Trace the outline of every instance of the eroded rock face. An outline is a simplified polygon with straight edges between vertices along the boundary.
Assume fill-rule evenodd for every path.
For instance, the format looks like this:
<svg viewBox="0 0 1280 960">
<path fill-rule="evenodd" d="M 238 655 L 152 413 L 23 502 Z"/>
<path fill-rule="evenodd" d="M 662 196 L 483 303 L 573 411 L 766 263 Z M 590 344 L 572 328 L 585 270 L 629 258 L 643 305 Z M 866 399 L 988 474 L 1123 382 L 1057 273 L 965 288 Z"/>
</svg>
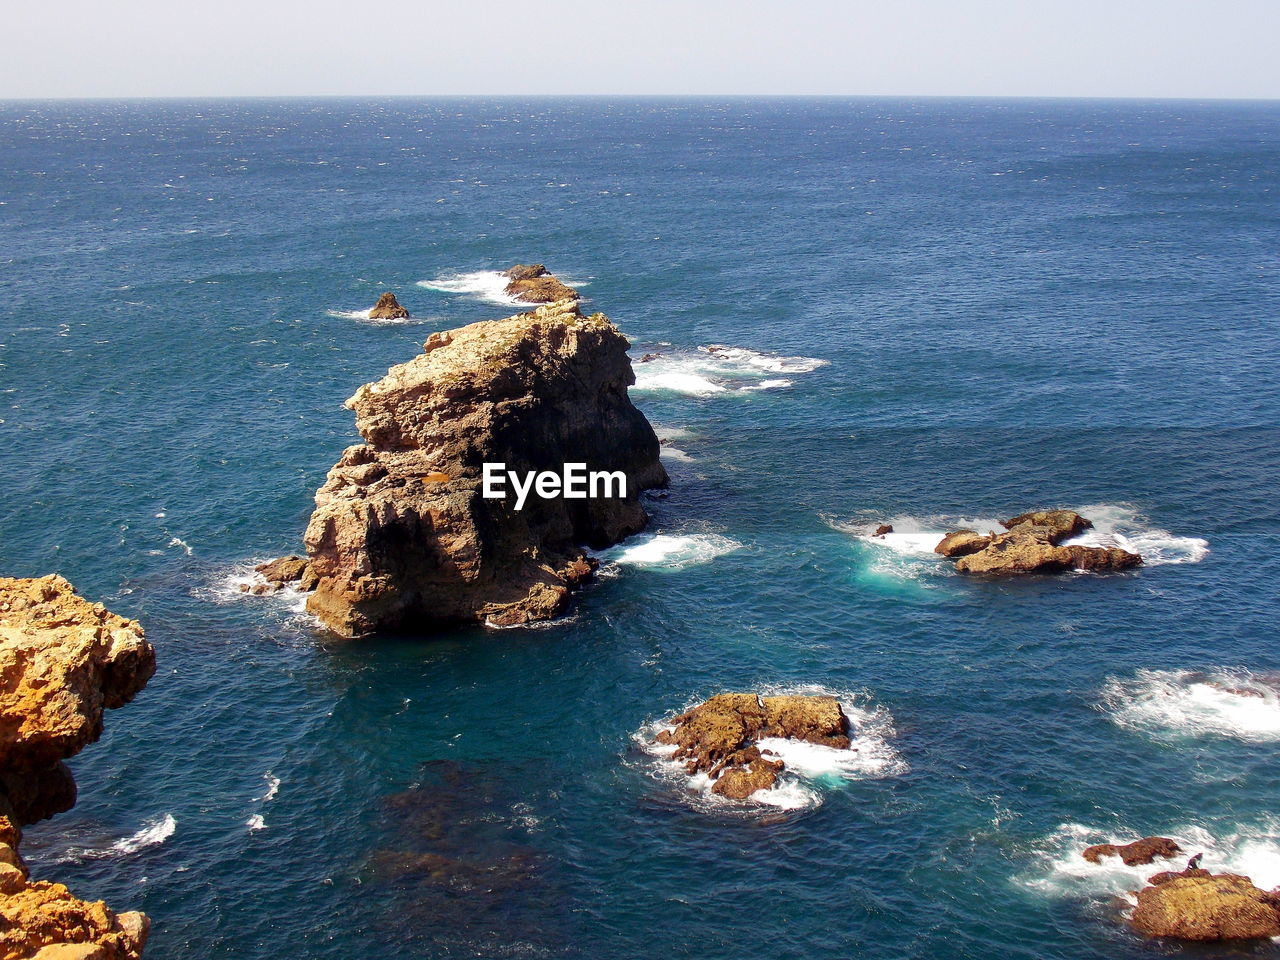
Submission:
<svg viewBox="0 0 1280 960">
<path fill-rule="evenodd" d="M 20 827 L 69 808 L 75 802 L 75 783 L 63 761 L 101 735 L 104 709 L 120 707 L 132 699 L 155 672 L 155 655 L 140 626 L 78 596 L 66 580 L 57 575 L 34 579 L 0 578 L 0 958 L 54 960 L 137 960 L 149 931 L 147 918 L 139 913 L 114 913 L 103 903 L 78 900 L 63 884 L 31 880 L 19 853 Z"/>
<path fill-rule="evenodd" d="M 582 316 L 574 300 L 565 300 L 524 314 L 432 334 L 419 356 L 390 370 L 381 381 L 363 386 L 346 402 L 366 443 L 347 448 L 321 488 L 305 537 L 314 589 L 307 608 L 338 633 L 355 636 L 378 630 L 422 630 L 477 621 L 505 627 L 550 618 L 563 611 L 572 588 L 592 575 L 593 565 L 578 545 L 602 547 L 641 530 L 648 519 L 638 500 L 642 490 L 667 484 L 656 435 L 626 394 L 634 380 L 625 339 L 604 315 Z M 518 512 L 513 494 L 504 499 L 482 498 L 482 470 L 485 462 L 504 463 L 508 471 L 562 471 L 565 463 L 585 463 L 588 471 L 620 471 L 626 475 L 626 497 L 577 499 L 529 497 Z"/>
<path fill-rule="evenodd" d="M 1101 844 L 1088 847 L 1082 853 L 1083 859 L 1098 865 L 1104 858 L 1117 856 L 1128 866 L 1151 864 L 1156 858 L 1170 859 L 1184 852 L 1174 840 L 1164 837 L 1147 837 L 1125 845 Z"/>
<path fill-rule="evenodd" d="M 545 264 L 517 264 L 502 273 L 509 281 L 505 289 L 508 295 L 519 301 L 535 304 L 547 304 L 569 299 L 576 299 L 578 295 L 576 291 L 563 283 L 546 269 Z"/>
<path fill-rule="evenodd" d="M 369 313 L 369 320 L 383 320 L 406 319 L 410 318 L 409 311 L 400 304 L 394 294 L 389 291 L 381 294 L 378 300 Z"/>
<path fill-rule="evenodd" d="M 957 531 L 944 537 L 935 550 L 945 556 L 958 557 L 956 568 L 958 572 L 998 576 L 1032 573 L 1053 573 L 1073 570 L 1116 571 L 1132 568 L 1143 563 L 1140 556 L 1118 548 L 1060 544 L 1092 526 L 1091 522 L 1072 511 L 1054 510 L 1023 514 L 1002 522 L 1006 533 L 985 537 L 968 530 Z"/>
<path fill-rule="evenodd" d="M 734 799 L 744 799 L 758 790 L 772 788 L 785 764 L 762 756 L 757 741 L 772 737 L 790 738 L 840 749 L 849 748 L 849 722 L 838 701 L 831 696 L 780 696 L 760 697 L 755 694 L 726 693 L 717 695 L 672 720 L 675 729 L 662 731 L 656 738 L 660 743 L 677 745 L 673 758 L 686 761 L 686 769 L 690 774 L 705 772 L 714 780 L 713 792 Z"/>
<path fill-rule="evenodd" d="M 1162 882 L 1149 884 L 1137 893 L 1137 905 L 1130 918 L 1133 928 L 1147 935 L 1193 941 L 1212 941 L 1234 939 L 1256 939 L 1280 936 L 1280 896 L 1258 889 L 1248 877 L 1231 874 L 1211 874 L 1203 870 L 1193 870 L 1174 875 L 1159 875 Z"/>
</svg>

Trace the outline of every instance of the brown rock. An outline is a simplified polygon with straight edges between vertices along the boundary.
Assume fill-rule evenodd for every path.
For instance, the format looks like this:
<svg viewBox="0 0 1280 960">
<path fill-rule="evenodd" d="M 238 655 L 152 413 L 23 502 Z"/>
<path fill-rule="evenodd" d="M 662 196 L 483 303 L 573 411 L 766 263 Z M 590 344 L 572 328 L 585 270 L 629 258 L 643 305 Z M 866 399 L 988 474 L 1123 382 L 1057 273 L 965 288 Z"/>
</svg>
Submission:
<svg viewBox="0 0 1280 960">
<path fill-rule="evenodd" d="M 1280 910 L 1277 896 L 1258 889 L 1248 877 L 1230 874 L 1204 875 L 1207 871 L 1194 871 L 1195 875 L 1182 875 L 1142 889 L 1137 895 L 1137 905 L 1130 918 L 1133 927 L 1145 935 L 1195 941 L 1212 941 L 1236 939 L 1259 939 L 1280 936 Z"/>
<path fill-rule="evenodd" d="M 71 807 L 75 798 L 75 783 L 63 761 L 101 736 L 104 709 L 122 706 L 134 697 L 155 672 L 155 655 L 140 626 L 78 596 L 67 581 L 57 575 L 28 580 L 0 578 L 0 959 L 41 957 L 45 960 L 137 960 L 147 937 L 147 919 L 139 913 L 114 914 L 104 903 L 79 900 L 62 884 L 31 880 L 18 850 L 21 824 L 31 823 Z"/>
<path fill-rule="evenodd" d="M 1001 523 L 1009 531 L 1018 526 L 1028 526 L 1043 527 L 1050 531 L 1049 539 L 1054 545 L 1078 535 L 1093 526 L 1092 522 L 1073 511 L 1065 510 L 1026 512 Z"/>
<path fill-rule="evenodd" d="M 377 630 L 425 630 L 472 621 L 511 626 L 556 617 L 568 602 L 571 588 L 591 575 L 591 565 L 578 545 L 603 547 L 641 530 L 648 518 L 638 499 L 642 490 L 667 484 L 654 431 L 628 398 L 627 387 L 634 382 L 625 339 L 604 315 L 583 316 L 571 299 L 508 318 L 432 334 L 418 357 L 391 369 L 381 381 L 361 387 L 347 402 L 367 443 L 347 448 L 321 488 L 305 537 L 315 587 L 307 608 L 338 633 L 354 637 Z M 578 500 L 529 498 L 518 512 L 513 495 L 501 500 L 481 497 L 483 463 L 505 463 L 507 471 L 562 471 L 564 463 L 586 463 L 588 470 L 622 471 L 627 477 L 626 497 Z"/>
<path fill-rule="evenodd" d="M 394 294 L 389 291 L 381 294 L 377 302 L 369 312 L 369 319 L 379 320 L 410 319 L 409 311 L 400 304 Z"/>
<path fill-rule="evenodd" d="M 1090 521 L 1071 511 L 1059 510 L 1024 514 L 1003 522 L 1008 532 L 991 537 L 984 547 L 960 557 L 956 565 L 958 572 L 999 576 L 1032 573 L 1053 573 L 1074 570 L 1113 571 L 1126 569 L 1142 564 L 1141 556 L 1120 549 L 1077 545 L 1059 546 L 1062 541 L 1078 534 L 1092 525 Z M 940 551 L 953 534 L 943 540 L 936 549 Z"/>
<path fill-rule="evenodd" d="M 1177 856 L 1183 851 L 1173 839 L 1162 837 L 1147 837 L 1125 845 L 1101 844 L 1088 847 L 1082 853 L 1083 859 L 1096 864 L 1106 857 L 1117 856 L 1128 866 L 1151 864 L 1156 858 L 1170 859 Z"/>
<path fill-rule="evenodd" d="M 981 535 L 972 530 L 964 529 L 946 534 L 933 551 L 947 558 L 961 557 L 984 550 L 991 542 L 991 536 Z"/>
<path fill-rule="evenodd" d="M 508 295 L 522 302 L 537 304 L 548 304 L 563 300 L 577 299 L 578 295 L 576 291 L 564 284 L 547 270 L 544 264 L 516 265 L 502 273 L 510 280 L 505 289 Z"/>
<path fill-rule="evenodd" d="M 876 528 L 873 536 L 877 537 L 881 537 L 894 532 L 894 528 L 892 524 L 882 524 Z"/>
<path fill-rule="evenodd" d="M 255 568 L 268 582 L 282 584 L 293 583 L 302 580 L 308 570 L 309 562 L 303 557 L 296 555 L 291 555 L 261 564 Z"/>
<path fill-rule="evenodd" d="M 743 799 L 758 790 L 773 787 L 785 764 L 762 756 L 756 742 L 769 736 L 796 739 L 841 749 L 849 748 L 848 720 L 837 700 L 828 696 L 775 696 L 761 698 L 754 694 L 719 694 L 673 719 L 674 730 L 658 733 L 657 741 L 678 746 L 672 759 L 685 760 L 688 773 L 706 772 L 713 781 L 712 792 L 734 799 Z"/>
</svg>

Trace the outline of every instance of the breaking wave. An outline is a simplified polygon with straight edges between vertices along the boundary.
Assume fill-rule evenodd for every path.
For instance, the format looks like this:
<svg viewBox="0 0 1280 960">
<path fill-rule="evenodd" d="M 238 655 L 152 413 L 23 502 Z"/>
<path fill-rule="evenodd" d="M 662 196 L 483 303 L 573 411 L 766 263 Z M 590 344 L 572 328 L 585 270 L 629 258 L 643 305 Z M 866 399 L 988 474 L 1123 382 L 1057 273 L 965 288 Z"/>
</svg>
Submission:
<svg viewBox="0 0 1280 960">
<path fill-rule="evenodd" d="M 413 325 L 431 322 L 439 318 L 426 318 L 414 316 L 394 319 L 374 319 L 370 317 L 371 308 L 361 310 L 351 310 L 345 311 L 331 310 L 326 312 L 328 316 L 339 319 L 344 319 L 379 326 Z"/>
<path fill-rule="evenodd" d="M 602 560 L 615 564 L 669 570 L 679 570 L 689 566 L 706 563 L 743 547 L 740 542 L 718 534 L 699 533 L 685 535 L 663 534 L 642 534 L 631 538 L 599 555 Z"/>
<path fill-rule="evenodd" d="M 1250 877 L 1256 886 L 1268 891 L 1280 884 L 1280 822 L 1269 821 L 1254 825 L 1210 829 L 1200 825 L 1185 825 L 1170 831 L 1156 831 L 1159 835 L 1173 838 L 1185 853 L 1172 860 L 1157 859 L 1149 865 L 1125 866 L 1119 857 L 1109 857 L 1094 865 L 1082 857 L 1083 849 L 1097 843 L 1125 843 L 1146 835 L 1138 831 L 1106 830 L 1075 823 L 1063 824 L 1033 852 L 1034 864 L 1018 880 L 1022 885 L 1048 895 L 1102 899 L 1121 896 L 1133 904 L 1133 893 L 1145 885 L 1148 878 L 1164 870 L 1181 870 L 1192 855 L 1203 852 L 1202 867 L 1215 873 L 1230 872 Z"/>
<path fill-rule="evenodd" d="M 1131 680 L 1109 679 L 1102 693 L 1101 705 L 1118 725 L 1157 737 L 1174 738 L 1202 736 L 1224 737 L 1253 742 L 1280 741 L 1280 673 L 1255 674 L 1243 669 L 1218 668 L 1206 671 L 1176 670 L 1140 670 Z"/>
<path fill-rule="evenodd" d="M 644 391 L 665 391 L 700 397 L 732 393 L 739 394 L 792 387 L 794 380 L 778 377 L 768 378 L 767 373 L 803 374 L 811 372 L 826 364 L 825 360 L 801 357 L 783 357 L 740 348 L 712 345 L 693 351 L 672 351 L 649 353 L 632 364 L 637 378 L 633 389 Z"/>
</svg>

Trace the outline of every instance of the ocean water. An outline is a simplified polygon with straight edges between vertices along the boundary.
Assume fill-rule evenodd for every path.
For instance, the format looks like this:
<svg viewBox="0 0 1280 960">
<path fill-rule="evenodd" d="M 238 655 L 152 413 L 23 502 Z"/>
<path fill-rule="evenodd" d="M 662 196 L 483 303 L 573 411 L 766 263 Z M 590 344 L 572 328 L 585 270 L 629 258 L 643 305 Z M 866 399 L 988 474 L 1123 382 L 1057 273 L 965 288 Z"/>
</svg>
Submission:
<svg viewBox="0 0 1280 960">
<path fill-rule="evenodd" d="M 1280 885 L 1280 663 L 1275 585 L 1280 576 L 1280 104 L 1248 103 L 886 100 L 402 100 L 0 103 L 0 571 L 13 576 L 63 572 L 84 594 L 143 621 L 160 657 L 157 676 L 134 704 L 109 716 L 104 740 L 73 761 L 82 796 L 75 810 L 29 830 L 25 849 L 37 873 L 153 918 L 152 958 L 731 957 L 759 948 L 774 958 L 1144 958 L 1185 952 L 1138 940 L 1123 927 L 1124 896 L 1144 873 L 1083 863 L 1085 843 L 1165 832 L 1206 853 L 1205 864 Z M 234 589 L 253 561 L 297 549 L 316 487 L 356 432 L 342 401 L 441 328 L 509 314 L 491 271 L 544 260 L 633 338 L 639 381 L 631 394 L 664 437 L 671 495 L 651 501 L 652 531 L 614 549 L 567 619 L 542 629 L 339 641 L 301 614 L 299 597 L 245 598 Z M 718 691 L 827 690 L 847 702 L 858 731 L 853 751 L 794 750 L 784 788 L 757 805 L 717 803 L 663 759 L 651 736 L 675 710 Z M 1136 573 L 987 583 L 959 579 L 928 548 L 946 526 L 1056 505 L 1089 509 L 1100 541 L 1136 544 L 1154 561 Z M 363 311 L 391 288 L 419 322 L 370 324 Z M 898 531 L 881 542 L 866 536 L 882 520 Z"/>
</svg>

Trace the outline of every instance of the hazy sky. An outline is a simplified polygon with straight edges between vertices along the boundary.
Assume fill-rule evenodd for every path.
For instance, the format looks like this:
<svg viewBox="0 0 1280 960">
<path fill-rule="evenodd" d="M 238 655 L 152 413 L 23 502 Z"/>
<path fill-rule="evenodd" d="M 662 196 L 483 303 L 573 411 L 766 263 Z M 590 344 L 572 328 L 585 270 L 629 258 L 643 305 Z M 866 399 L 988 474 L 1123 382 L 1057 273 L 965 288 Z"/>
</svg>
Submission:
<svg viewBox="0 0 1280 960">
<path fill-rule="evenodd" d="M 1280 0 L 796 0 L 792 2 L 642 0 L 628 4 L 580 0 L 194 0 L 7 0 L 0 21 L 8 38 L 0 58 L 0 97 L 382 94 L 835 94 L 1234 97 L 1280 98 Z"/>
</svg>

